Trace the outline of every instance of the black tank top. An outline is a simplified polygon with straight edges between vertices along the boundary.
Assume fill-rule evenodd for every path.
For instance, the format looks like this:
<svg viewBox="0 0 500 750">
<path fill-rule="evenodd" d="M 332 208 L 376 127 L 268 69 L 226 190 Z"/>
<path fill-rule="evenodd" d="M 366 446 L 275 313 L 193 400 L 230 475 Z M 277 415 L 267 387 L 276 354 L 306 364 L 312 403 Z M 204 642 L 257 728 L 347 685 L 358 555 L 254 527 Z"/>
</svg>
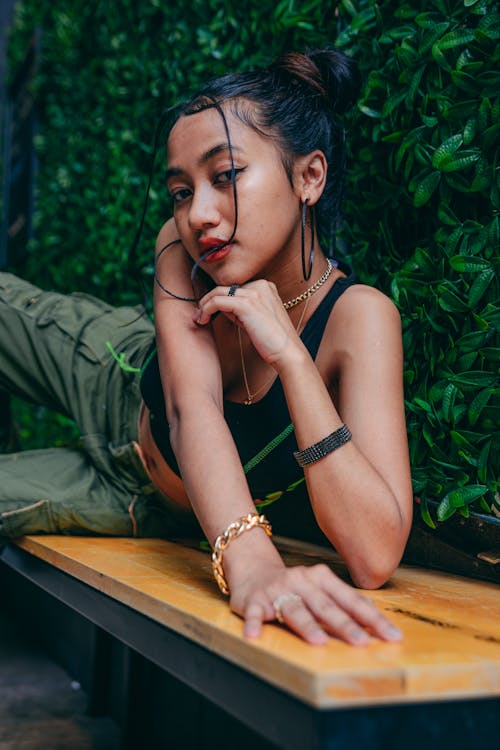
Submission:
<svg viewBox="0 0 500 750">
<path fill-rule="evenodd" d="M 281 382 L 279 376 L 262 399 L 250 405 L 224 400 L 224 415 L 236 445 L 247 479 L 251 494 L 258 508 L 271 504 L 286 492 L 292 492 L 304 482 L 303 470 L 299 467 L 293 456 L 293 451 L 298 449 Z M 164 400 L 155 345 L 154 344 L 146 358 L 141 377 L 141 390 L 142 396 L 151 413 L 151 428 L 153 437 L 167 464 L 179 475 L 178 465 L 170 445 L 168 424 L 166 420 Z M 352 273 L 347 277 L 339 278 L 313 314 L 302 331 L 301 338 L 313 359 L 316 357 L 326 325 L 334 304 L 344 291 L 356 281 Z"/>
</svg>

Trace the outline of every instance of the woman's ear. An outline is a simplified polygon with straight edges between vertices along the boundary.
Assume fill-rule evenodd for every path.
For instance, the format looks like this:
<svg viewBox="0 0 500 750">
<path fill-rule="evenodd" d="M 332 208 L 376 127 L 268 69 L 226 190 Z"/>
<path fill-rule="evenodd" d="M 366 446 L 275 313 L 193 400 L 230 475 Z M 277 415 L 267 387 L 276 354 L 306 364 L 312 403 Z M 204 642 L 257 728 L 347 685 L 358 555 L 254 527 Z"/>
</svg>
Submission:
<svg viewBox="0 0 500 750">
<path fill-rule="evenodd" d="M 295 191 L 303 203 L 308 198 L 308 205 L 313 205 L 318 202 L 323 192 L 325 186 L 328 167 L 326 157 L 322 151 L 316 150 L 306 155 L 297 157 L 294 167 L 294 183 Z"/>
</svg>

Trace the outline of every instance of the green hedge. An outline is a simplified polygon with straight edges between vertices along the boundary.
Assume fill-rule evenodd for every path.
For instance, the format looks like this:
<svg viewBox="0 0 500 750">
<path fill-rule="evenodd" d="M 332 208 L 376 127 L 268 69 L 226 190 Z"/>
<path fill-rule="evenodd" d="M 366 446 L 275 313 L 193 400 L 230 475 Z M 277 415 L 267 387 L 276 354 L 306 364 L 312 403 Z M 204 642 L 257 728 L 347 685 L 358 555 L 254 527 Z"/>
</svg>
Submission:
<svg viewBox="0 0 500 750">
<path fill-rule="evenodd" d="M 406 359 L 407 415 L 415 493 L 421 496 L 423 514 L 431 524 L 426 505 L 427 498 L 439 499 L 438 520 L 445 520 L 458 510 L 467 517 L 469 505 L 488 513 L 494 501 L 500 509 L 499 486 L 500 410 L 498 329 L 500 322 L 498 269 L 500 238 L 499 150 L 500 138 L 500 17 L 496 3 L 491 0 L 405 2 L 357 3 L 346 1 L 341 4 L 348 25 L 337 42 L 360 60 L 365 76 L 365 85 L 353 134 L 356 157 L 352 165 L 351 198 L 346 208 L 346 233 L 356 248 L 355 264 L 373 282 L 390 292 L 402 311 Z"/>
<path fill-rule="evenodd" d="M 340 2 L 338 8 L 326 0 L 272 2 L 231 0 L 152 0 L 148 2 L 81 0 L 20 0 L 11 39 L 12 70 L 35 23 L 43 26 L 43 61 L 37 85 L 42 120 L 37 143 L 40 165 L 37 192 L 36 234 L 24 274 L 45 286 L 89 291 L 115 302 L 137 301 L 137 291 L 125 263 L 140 213 L 155 123 L 161 111 L 193 90 L 210 75 L 265 63 L 284 50 L 335 43 L 359 60 L 365 79 L 364 93 L 350 129 L 353 154 L 343 236 L 360 279 L 389 291 L 401 309 L 404 327 L 409 438 L 415 487 L 426 516 L 426 498 L 440 499 L 439 517 L 443 520 L 458 509 L 466 516 L 469 506 L 487 511 L 498 498 L 499 453 L 498 320 L 499 175 L 498 154 L 500 121 L 499 18 L 494 0 L 383 2 Z M 170 211 L 161 187 L 160 158 L 141 253 L 150 260 L 155 232 Z"/>
</svg>

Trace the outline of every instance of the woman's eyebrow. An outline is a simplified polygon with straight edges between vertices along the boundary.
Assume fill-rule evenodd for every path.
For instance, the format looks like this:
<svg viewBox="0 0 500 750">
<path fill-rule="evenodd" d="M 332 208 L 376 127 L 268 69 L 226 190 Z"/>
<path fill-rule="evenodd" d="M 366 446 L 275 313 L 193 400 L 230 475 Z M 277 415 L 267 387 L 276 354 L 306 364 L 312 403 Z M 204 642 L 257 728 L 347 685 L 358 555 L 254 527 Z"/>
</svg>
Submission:
<svg viewBox="0 0 500 750">
<path fill-rule="evenodd" d="M 207 161 L 215 155 L 224 151 L 242 151 L 239 147 L 233 144 L 229 144 L 228 142 L 221 142 L 207 151 L 199 158 L 198 163 L 200 165 Z"/>
<path fill-rule="evenodd" d="M 182 174 L 183 170 L 179 168 L 171 167 L 173 168 L 168 168 L 165 173 L 165 182 L 167 182 L 168 181 L 170 177 L 176 176 L 180 174 Z"/>
<path fill-rule="evenodd" d="M 227 142 L 221 142 L 203 153 L 199 158 L 197 162 L 200 166 L 209 160 L 214 156 L 224 151 L 241 152 L 241 148 L 232 144 L 231 145 Z M 183 173 L 184 169 L 177 167 L 171 167 L 166 170 L 165 177 L 166 182 L 169 178 Z"/>
</svg>

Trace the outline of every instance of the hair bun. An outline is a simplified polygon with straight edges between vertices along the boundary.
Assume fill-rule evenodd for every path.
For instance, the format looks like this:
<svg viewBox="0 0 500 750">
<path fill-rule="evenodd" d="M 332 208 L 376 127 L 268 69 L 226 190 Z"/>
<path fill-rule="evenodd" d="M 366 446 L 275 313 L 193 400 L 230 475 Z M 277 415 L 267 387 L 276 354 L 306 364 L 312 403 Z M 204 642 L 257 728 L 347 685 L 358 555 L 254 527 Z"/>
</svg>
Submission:
<svg viewBox="0 0 500 750">
<path fill-rule="evenodd" d="M 359 96 L 360 88 L 360 76 L 356 62 L 339 51 L 331 49 L 315 49 L 301 53 L 293 52 L 285 54 L 274 63 L 273 67 L 285 73 L 304 84 L 321 96 L 325 103 L 337 114 L 343 114 L 353 105 Z"/>
</svg>

